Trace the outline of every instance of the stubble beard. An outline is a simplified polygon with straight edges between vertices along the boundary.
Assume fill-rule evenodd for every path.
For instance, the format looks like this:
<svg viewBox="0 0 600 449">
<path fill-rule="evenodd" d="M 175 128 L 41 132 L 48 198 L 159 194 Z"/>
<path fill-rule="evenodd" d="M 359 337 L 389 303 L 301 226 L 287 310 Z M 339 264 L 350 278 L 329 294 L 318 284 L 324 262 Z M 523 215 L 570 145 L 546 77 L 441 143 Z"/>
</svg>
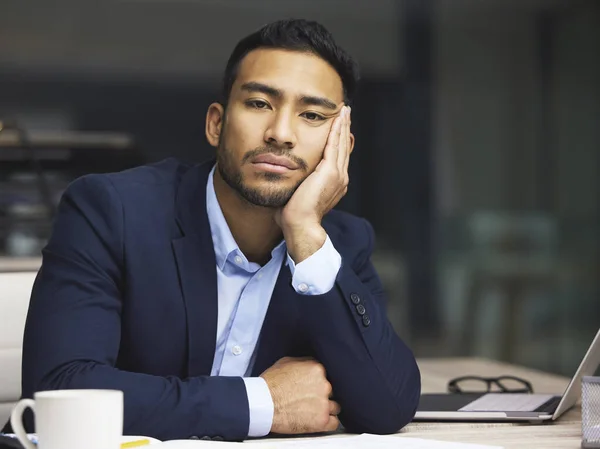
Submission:
<svg viewBox="0 0 600 449">
<path fill-rule="evenodd" d="M 282 174 L 265 172 L 259 175 L 271 185 L 267 187 L 257 188 L 250 187 L 245 183 L 243 174 L 240 167 L 236 165 L 235 159 L 233 157 L 233 152 L 226 147 L 226 143 L 223 138 L 217 150 L 217 168 L 220 175 L 227 185 L 235 191 L 242 199 L 251 204 L 256 206 L 276 209 L 284 207 L 291 198 L 303 180 L 300 180 L 293 188 L 282 188 L 277 185 L 283 178 Z M 248 163 L 247 161 L 258 154 L 262 154 L 267 152 L 278 153 L 266 147 L 253 150 L 244 156 L 242 164 Z"/>
</svg>

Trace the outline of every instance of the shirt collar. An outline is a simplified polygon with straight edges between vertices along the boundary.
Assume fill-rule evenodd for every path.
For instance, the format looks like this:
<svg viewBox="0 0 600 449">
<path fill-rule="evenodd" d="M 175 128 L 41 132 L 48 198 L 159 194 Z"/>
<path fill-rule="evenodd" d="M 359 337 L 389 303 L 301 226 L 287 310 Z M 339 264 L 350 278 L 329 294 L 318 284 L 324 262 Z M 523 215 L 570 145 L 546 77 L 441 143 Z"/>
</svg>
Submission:
<svg viewBox="0 0 600 449">
<path fill-rule="evenodd" d="M 227 260 L 239 254 L 247 264 L 248 262 L 245 256 L 239 248 L 228 226 L 217 198 L 214 186 L 214 177 L 215 165 L 209 173 L 206 190 L 206 206 L 208 217 L 217 264 L 220 269 L 224 271 Z M 282 258 L 286 250 L 284 239 L 271 251 L 272 259 Z"/>
<path fill-rule="evenodd" d="M 217 265 L 223 270 L 229 254 L 239 251 L 238 246 L 228 226 L 217 199 L 213 180 L 215 167 L 213 167 L 210 172 L 208 177 L 206 193 L 206 204 L 209 223 L 210 225 Z"/>
</svg>

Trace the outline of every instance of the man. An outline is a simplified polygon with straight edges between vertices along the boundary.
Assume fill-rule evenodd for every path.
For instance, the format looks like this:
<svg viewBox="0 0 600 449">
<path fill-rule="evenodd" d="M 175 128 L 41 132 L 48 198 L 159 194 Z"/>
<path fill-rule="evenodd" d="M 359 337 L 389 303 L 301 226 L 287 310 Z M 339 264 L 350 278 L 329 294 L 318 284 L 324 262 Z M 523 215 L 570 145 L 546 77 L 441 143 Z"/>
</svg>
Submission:
<svg viewBox="0 0 600 449">
<path fill-rule="evenodd" d="M 88 175 L 72 183 L 63 196 L 51 238 L 43 252 L 43 263 L 33 290 L 24 338 L 22 388 L 25 398 L 39 390 L 83 388 L 118 389 L 125 392 L 124 432 L 168 439 L 191 437 L 234 440 L 267 435 L 335 431 L 341 422 L 351 432 L 389 433 L 397 431 L 413 418 L 420 393 L 420 376 L 412 353 L 397 336 L 386 317 L 382 286 L 369 259 L 373 246 L 373 230 L 365 220 L 332 209 L 347 191 L 349 158 L 355 141 L 350 131 L 350 103 L 357 77 L 354 63 L 320 24 L 299 20 L 274 22 L 242 40 L 234 50 L 225 71 L 223 104 L 211 103 L 206 116 L 206 138 L 217 149 L 216 162 L 190 167 L 173 160 L 114 174 Z"/>
</svg>

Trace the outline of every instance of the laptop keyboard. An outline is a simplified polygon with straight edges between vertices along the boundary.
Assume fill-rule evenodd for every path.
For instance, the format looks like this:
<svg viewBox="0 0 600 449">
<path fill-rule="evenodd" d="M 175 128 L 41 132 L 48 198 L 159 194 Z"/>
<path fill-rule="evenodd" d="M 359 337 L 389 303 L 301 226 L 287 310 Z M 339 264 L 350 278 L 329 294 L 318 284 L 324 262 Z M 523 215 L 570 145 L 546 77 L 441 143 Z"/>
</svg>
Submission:
<svg viewBox="0 0 600 449">
<path fill-rule="evenodd" d="M 538 412 L 542 412 L 552 414 L 555 412 L 558 407 L 559 404 L 563 397 L 561 396 L 554 396 L 548 401 L 539 407 L 534 411 Z"/>
<path fill-rule="evenodd" d="M 535 411 L 546 403 L 552 400 L 556 396 L 547 394 L 497 393 L 488 393 L 459 409 L 461 411 L 485 411 L 494 412 L 492 411 L 504 412 L 509 411 L 514 412 L 516 411 L 531 412 Z"/>
</svg>

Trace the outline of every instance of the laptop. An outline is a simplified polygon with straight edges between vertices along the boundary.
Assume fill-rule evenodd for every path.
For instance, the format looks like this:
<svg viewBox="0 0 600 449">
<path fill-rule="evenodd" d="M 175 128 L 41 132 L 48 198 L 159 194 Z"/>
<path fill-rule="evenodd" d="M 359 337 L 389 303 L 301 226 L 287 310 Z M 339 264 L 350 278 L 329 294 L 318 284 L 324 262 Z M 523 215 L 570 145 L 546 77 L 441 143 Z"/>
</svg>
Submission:
<svg viewBox="0 0 600 449">
<path fill-rule="evenodd" d="M 574 376 L 562 396 L 547 394 L 507 393 L 422 394 L 414 420 L 419 421 L 542 421 L 555 420 L 574 405 L 578 400 L 581 390 L 581 377 L 593 375 L 600 364 L 600 329 L 587 351 Z"/>
</svg>

